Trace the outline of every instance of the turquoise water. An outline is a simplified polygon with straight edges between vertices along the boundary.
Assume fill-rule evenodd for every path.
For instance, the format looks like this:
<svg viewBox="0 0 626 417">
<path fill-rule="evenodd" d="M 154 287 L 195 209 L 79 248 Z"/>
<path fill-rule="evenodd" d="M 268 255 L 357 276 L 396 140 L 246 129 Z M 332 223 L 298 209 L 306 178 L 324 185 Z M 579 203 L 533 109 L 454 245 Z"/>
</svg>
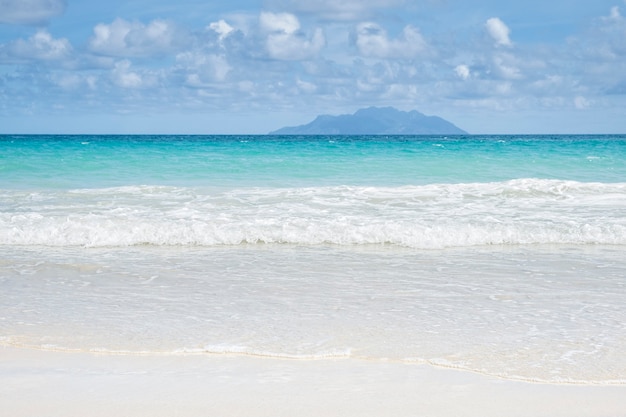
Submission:
<svg viewBox="0 0 626 417">
<path fill-rule="evenodd" d="M 501 181 L 523 178 L 564 179 L 579 181 L 622 182 L 626 176 L 626 136 L 526 136 L 394 137 L 358 137 L 190 136 L 2 136 L 0 140 L 0 185 L 4 188 L 86 188 L 137 185 L 215 186 L 220 187 L 249 186 L 291 187 L 334 185 L 361 185 L 388 186 Z"/>
<path fill-rule="evenodd" d="M 69 246 L 186 245 L 210 246 L 249 243 L 335 244 L 343 245 L 386 244 L 417 248 L 434 248 L 496 244 L 626 244 L 626 222 L 622 215 L 626 182 L 626 136 L 568 136 L 522 137 L 506 136 L 408 137 L 184 136 L 4 136 L 0 142 L 0 203 L 5 208 L 0 214 L 0 244 Z"/>
<path fill-rule="evenodd" d="M 626 309 L 626 256 L 626 136 L 297 137 L 293 136 L 0 136 L 0 321 L 0 346 L 123 354 L 236 354 L 316 360 L 335 358 L 432 364 L 522 380 L 600 384 L 626 384 Z"/>
</svg>

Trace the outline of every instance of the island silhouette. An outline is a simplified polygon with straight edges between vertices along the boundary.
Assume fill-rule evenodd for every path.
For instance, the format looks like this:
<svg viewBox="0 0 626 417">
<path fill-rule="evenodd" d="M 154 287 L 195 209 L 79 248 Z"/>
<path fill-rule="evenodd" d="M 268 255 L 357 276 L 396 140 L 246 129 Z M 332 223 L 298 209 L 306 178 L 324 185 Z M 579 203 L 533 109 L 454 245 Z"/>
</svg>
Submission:
<svg viewBox="0 0 626 417">
<path fill-rule="evenodd" d="M 438 116 L 428 116 L 415 110 L 409 111 L 402 111 L 392 107 L 369 107 L 358 110 L 354 114 L 332 115 L 320 115 L 310 123 L 298 126 L 284 127 L 269 133 L 271 135 L 328 135 L 332 134 L 345 135 L 423 135 L 435 134 L 454 135 L 468 134 L 452 123 Z"/>
</svg>

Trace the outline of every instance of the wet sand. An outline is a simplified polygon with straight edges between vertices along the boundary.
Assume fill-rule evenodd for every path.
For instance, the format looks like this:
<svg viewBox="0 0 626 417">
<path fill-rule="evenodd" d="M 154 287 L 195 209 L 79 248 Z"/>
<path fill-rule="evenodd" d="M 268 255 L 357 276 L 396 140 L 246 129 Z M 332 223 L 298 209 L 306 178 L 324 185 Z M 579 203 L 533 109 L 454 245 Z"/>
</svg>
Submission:
<svg viewBox="0 0 626 417">
<path fill-rule="evenodd" d="M 143 416 L 273 416 L 480 416 L 613 417 L 626 416 L 626 386 L 541 384 L 506 380 L 459 370 L 381 361 L 376 362 L 352 359 L 294 360 L 232 355 L 122 356 L 75 352 L 59 352 L 0 347 L 0 406 L 3 415 L 14 417 Z"/>
</svg>

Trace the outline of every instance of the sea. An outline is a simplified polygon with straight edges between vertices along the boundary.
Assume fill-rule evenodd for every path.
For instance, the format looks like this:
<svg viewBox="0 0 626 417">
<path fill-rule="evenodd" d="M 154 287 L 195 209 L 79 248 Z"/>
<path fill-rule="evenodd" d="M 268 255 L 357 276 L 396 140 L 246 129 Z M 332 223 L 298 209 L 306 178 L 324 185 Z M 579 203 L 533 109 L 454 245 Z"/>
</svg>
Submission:
<svg viewBox="0 0 626 417">
<path fill-rule="evenodd" d="M 320 360 L 390 362 L 453 368 L 509 379 L 543 383 L 626 384 L 626 135 L 350 136 L 1 135 L 0 146 L 0 346 L 109 355 L 241 355 L 311 361 Z"/>
</svg>

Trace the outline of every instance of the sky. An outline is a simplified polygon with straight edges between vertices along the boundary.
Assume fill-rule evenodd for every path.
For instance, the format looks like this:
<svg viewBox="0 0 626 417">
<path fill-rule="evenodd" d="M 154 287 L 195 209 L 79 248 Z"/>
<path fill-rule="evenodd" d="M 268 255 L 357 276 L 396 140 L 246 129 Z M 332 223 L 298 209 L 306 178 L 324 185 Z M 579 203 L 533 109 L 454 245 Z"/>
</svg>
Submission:
<svg viewBox="0 0 626 417">
<path fill-rule="evenodd" d="M 308 123 L 320 114 L 347 114 L 368 106 L 389 106 L 442 117 L 473 134 L 626 133 L 626 0 L 513 0 L 234 0 L 226 1 L 176 0 L 0 0 L 0 133 L 77 133 L 263 134 L 281 127 Z"/>
</svg>

